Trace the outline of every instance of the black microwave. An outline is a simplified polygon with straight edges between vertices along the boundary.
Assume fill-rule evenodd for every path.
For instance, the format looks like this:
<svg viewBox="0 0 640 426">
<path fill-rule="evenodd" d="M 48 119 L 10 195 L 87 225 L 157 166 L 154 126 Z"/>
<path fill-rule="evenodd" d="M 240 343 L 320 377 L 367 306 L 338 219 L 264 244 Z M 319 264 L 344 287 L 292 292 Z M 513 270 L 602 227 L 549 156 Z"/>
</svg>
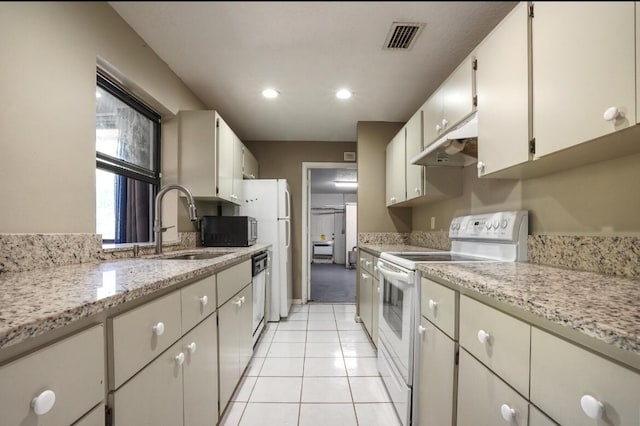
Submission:
<svg viewBox="0 0 640 426">
<path fill-rule="evenodd" d="M 257 239 L 257 222 L 255 218 L 246 216 L 202 216 L 200 223 L 200 233 L 202 246 L 209 247 L 241 247 L 250 246 L 256 243 Z"/>
</svg>

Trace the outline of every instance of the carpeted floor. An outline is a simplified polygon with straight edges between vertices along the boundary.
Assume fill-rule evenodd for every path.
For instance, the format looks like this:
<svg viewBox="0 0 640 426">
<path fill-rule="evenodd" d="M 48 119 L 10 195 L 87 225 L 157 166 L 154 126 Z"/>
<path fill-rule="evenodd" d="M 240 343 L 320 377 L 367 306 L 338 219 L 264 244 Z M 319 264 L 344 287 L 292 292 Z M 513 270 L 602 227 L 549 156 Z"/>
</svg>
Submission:
<svg viewBox="0 0 640 426">
<path fill-rule="evenodd" d="M 347 269 L 343 264 L 329 264 L 315 263 L 311 265 L 311 301 L 316 302 L 345 303 L 355 303 L 356 297 L 356 269 Z"/>
</svg>

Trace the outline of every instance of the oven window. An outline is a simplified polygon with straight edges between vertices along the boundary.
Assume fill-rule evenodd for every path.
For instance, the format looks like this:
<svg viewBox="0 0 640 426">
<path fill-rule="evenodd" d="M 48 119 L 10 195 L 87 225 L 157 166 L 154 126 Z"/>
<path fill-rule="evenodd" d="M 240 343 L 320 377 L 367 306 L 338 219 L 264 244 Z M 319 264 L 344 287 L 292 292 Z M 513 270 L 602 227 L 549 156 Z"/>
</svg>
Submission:
<svg viewBox="0 0 640 426">
<path fill-rule="evenodd" d="M 384 281 L 383 300 L 383 316 L 386 322 L 389 327 L 399 339 L 402 339 L 403 317 L 403 294 L 402 290 L 395 286 L 389 281 L 385 279 Z"/>
</svg>

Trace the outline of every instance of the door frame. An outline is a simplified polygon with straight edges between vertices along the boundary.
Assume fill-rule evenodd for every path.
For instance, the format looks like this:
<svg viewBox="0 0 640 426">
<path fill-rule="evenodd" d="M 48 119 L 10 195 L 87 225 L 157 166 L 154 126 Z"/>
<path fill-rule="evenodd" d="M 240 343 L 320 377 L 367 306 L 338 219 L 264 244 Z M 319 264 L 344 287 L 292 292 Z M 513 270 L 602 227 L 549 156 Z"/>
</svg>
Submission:
<svg viewBox="0 0 640 426">
<path fill-rule="evenodd" d="M 308 301 L 311 289 L 310 288 L 311 283 L 310 276 L 309 230 L 310 220 L 310 195 L 311 191 L 310 186 L 310 173 L 312 169 L 353 169 L 357 170 L 357 162 L 302 162 L 302 169 L 302 240 L 301 273 L 302 277 L 301 290 L 301 302 L 305 305 Z"/>
</svg>

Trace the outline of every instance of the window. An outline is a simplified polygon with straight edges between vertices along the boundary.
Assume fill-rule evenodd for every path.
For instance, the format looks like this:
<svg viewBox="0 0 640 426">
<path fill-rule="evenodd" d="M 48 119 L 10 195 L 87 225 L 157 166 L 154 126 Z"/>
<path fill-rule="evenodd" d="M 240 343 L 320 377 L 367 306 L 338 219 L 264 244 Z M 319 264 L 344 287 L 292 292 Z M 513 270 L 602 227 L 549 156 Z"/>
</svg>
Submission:
<svg viewBox="0 0 640 426">
<path fill-rule="evenodd" d="M 96 100 L 96 232 L 102 234 L 103 242 L 122 243 L 151 242 L 153 238 L 153 200 L 160 184 L 160 116 L 98 72 L 97 77 Z"/>
</svg>

